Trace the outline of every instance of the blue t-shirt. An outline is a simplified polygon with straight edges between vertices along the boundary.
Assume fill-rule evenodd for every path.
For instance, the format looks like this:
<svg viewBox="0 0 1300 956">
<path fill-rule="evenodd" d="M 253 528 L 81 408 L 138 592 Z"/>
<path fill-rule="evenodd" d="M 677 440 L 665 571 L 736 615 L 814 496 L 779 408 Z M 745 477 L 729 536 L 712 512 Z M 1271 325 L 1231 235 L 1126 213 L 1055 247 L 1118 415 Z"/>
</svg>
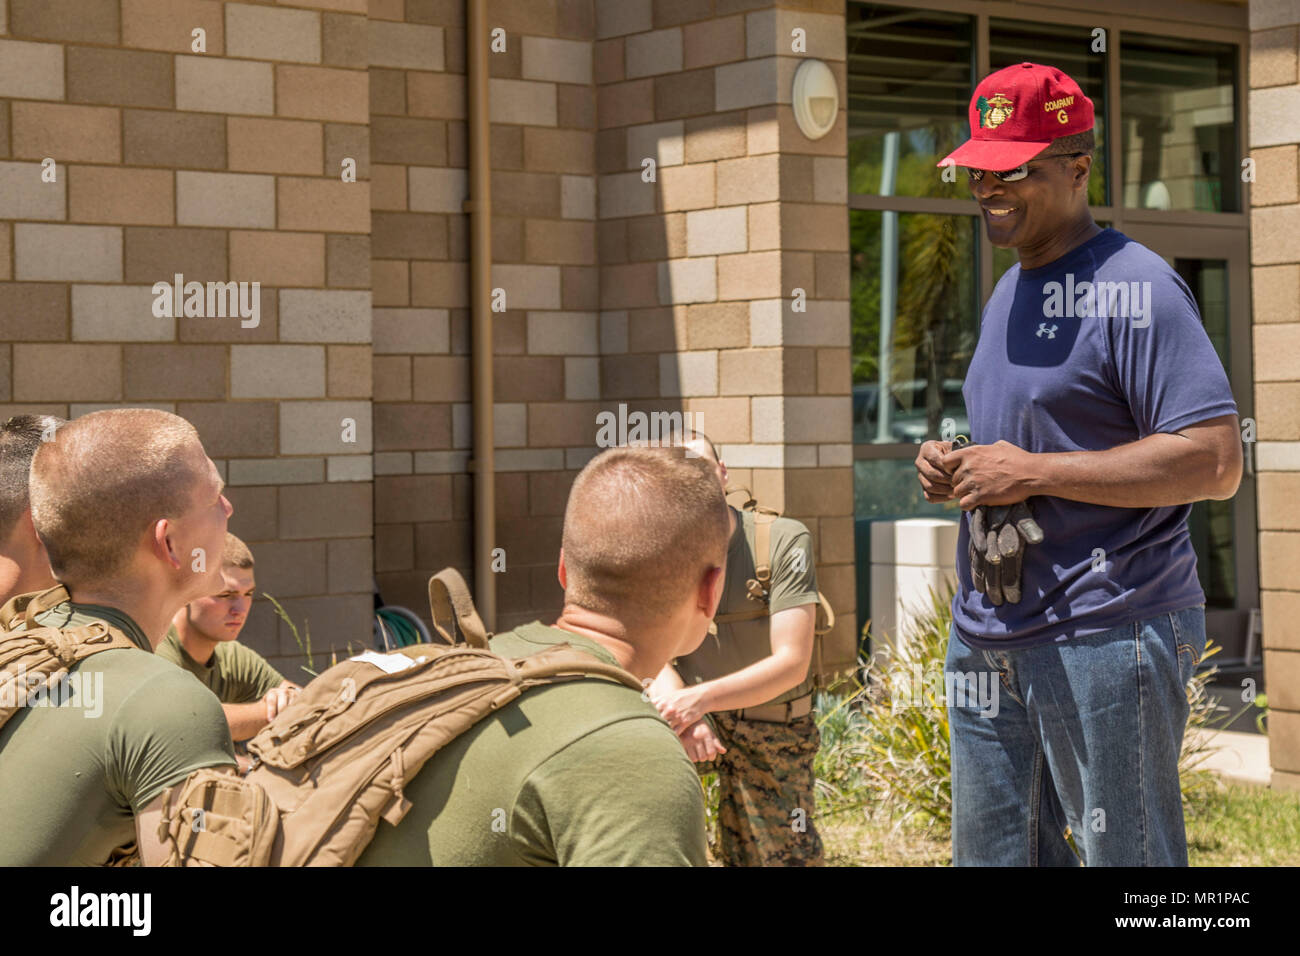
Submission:
<svg viewBox="0 0 1300 956">
<path fill-rule="evenodd" d="M 1113 229 L 1107 229 L 1051 264 L 1028 271 L 1014 265 L 1000 280 L 984 310 L 979 338 L 963 388 L 973 443 L 990 444 L 1002 439 L 1033 453 L 1104 450 L 1237 411 L 1223 367 L 1204 330 L 1194 298 L 1180 277 L 1158 255 Z M 1100 632 L 1123 624 L 1204 602 L 1187 522 L 1191 507 L 1123 508 L 1084 503 L 1049 495 L 1028 499 L 1046 540 L 1025 550 L 1020 603 L 995 606 L 972 586 L 968 555 L 970 512 L 962 516 L 957 555 L 959 590 L 953 601 L 954 622 L 963 641 L 976 648 L 1018 648 Z"/>
</svg>

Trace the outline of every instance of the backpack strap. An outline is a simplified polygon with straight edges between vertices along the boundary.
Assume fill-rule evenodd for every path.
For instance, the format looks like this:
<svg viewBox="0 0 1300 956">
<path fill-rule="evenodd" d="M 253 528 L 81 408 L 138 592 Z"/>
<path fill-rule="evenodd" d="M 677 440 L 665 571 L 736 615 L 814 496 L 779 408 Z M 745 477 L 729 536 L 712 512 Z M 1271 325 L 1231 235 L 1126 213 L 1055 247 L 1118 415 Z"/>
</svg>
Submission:
<svg viewBox="0 0 1300 956">
<path fill-rule="evenodd" d="M 23 623 L 23 617 L 27 604 L 42 592 L 29 592 L 12 596 L 0 609 L 0 629 L 7 631 Z"/>
<path fill-rule="evenodd" d="M 776 516 L 767 512 L 755 511 L 755 541 L 756 581 L 748 581 L 749 591 L 753 594 L 753 584 L 757 583 L 763 592 L 762 599 L 766 602 L 769 595 L 773 560 L 771 550 L 771 526 Z"/>
<path fill-rule="evenodd" d="M 643 684 L 630 673 L 621 667 L 603 662 L 586 652 L 581 651 L 567 644 L 555 645 L 554 649 L 524 658 L 515 659 L 515 667 L 519 670 L 524 684 L 557 682 L 568 678 L 603 677 L 621 683 L 639 692 L 643 691 Z"/>
<path fill-rule="evenodd" d="M 448 644 L 454 645 L 461 642 L 444 625 L 450 627 L 453 617 L 466 644 L 481 649 L 488 649 L 491 635 L 486 629 L 475 607 L 467 585 L 461 575 L 455 568 L 447 567 L 430 578 L 428 589 L 432 621 L 436 630 Z"/>
<path fill-rule="evenodd" d="M 99 620 L 87 625 L 65 629 L 38 626 L 28 630 L 13 630 L 0 634 L 0 728 L 23 708 L 31 697 L 47 694 L 75 664 L 96 653 L 114 649 L 141 649 L 122 632 Z M 30 678 L 34 675 L 38 678 L 34 683 Z"/>
<path fill-rule="evenodd" d="M 8 631 L 22 623 L 29 629 L 35 629 L 40 626 L 34 621 L 37 616 L 53 607 L 71 600 L 65 585 L 58 584 L 53 587 L 42 591 L 18 595 L 10 599 L 0 610 L 0 626 Z"/>
</svg>

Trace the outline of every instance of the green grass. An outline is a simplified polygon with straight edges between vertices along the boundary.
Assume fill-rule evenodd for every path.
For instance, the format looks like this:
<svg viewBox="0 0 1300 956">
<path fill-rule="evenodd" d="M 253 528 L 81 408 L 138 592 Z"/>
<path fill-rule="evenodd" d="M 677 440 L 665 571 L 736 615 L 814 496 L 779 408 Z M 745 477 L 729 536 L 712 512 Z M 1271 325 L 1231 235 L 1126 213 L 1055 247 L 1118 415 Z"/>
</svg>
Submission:
<svg viewBox="0 0 1300 956">
<path fill-rule="evenodd" d="M 1198 792 L 1186 809 L 1189 861 L 1191 866 L 1300 866 L 1300 794 L 1234 782 Z M 853 818 L 837 816 L 817 822 L 825 844 L 827 865 L 841 866 L 945 866 L 951 863 L 949 833 L 945 827 L 890 823 L 879 815 L 858 814 Z"/>
</svg>

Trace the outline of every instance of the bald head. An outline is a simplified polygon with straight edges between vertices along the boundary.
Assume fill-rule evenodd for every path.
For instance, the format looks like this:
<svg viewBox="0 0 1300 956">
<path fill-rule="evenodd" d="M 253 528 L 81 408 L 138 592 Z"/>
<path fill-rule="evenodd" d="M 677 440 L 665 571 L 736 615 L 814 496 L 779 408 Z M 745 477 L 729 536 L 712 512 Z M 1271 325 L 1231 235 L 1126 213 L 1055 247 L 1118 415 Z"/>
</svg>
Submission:
<svg viewBox="0 0 1300 956">
<path fill-rule="evenodd" d="M 208 480 L 208 461 L 194 427 L 180 417 L 153 409 L 118 409 L 90 413 L 59 428 L 55 441 L 42 443 L 33 460 L 30 478 L 30 498 L 34 526 L 47 550 L 55 577 L 71 588 L 111 582 L 126 572 L 143 538 L 159 518 L 176 518 L 189 511 Z"/>
<path fill-rule="evenodd" d="M 689 597 L 707 572 L 724 564 L 729 533 L 727 505 L 709 464 L 698 457 L 688 457 L 683 448 L 623 447 L 606 451 L 589 462 L 574 482 L 567 504 L 563 533 L 563 547 L 567 573 L 566 604 L 624 619 L 669 613 Z"/>
</svg>

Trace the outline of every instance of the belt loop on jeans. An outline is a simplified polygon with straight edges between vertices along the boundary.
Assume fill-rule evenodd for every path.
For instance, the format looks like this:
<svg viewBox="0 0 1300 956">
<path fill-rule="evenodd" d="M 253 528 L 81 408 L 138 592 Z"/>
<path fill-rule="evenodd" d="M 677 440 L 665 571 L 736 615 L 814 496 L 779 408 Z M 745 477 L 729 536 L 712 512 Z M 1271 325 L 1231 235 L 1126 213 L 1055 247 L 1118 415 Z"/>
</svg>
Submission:
<svg viewBox="0 0 1300 956">
<path fill-rule="evenodd" d="M 810 692 L 802 697 L 786 702 L 742 709 L 735 712 L 740 720 L 787 724 L 812 712 L 812 692 Z"/>
</svg>

